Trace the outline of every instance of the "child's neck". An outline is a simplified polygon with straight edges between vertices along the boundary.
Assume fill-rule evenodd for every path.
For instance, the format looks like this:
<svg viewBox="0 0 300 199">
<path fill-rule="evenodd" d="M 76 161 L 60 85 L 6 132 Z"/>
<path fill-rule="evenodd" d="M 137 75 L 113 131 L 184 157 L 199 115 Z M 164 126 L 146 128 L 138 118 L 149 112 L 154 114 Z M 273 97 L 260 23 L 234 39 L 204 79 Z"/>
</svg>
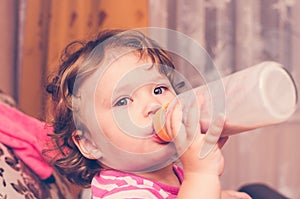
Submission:
<svg viewBox="0 0 300 199">
<path fill-rule="evenodd" d="M 180 186 L 180 182 L 177 176 L 174 172 L 173 167 L 173 165 L 170 165 L 166 167 L 159 170 L 154 171 L 150 172 L 140 173 L 136 174 L 146 178 L 165 184 L 169 185 L 170 186 L 178 187 Z"/>
</svg>

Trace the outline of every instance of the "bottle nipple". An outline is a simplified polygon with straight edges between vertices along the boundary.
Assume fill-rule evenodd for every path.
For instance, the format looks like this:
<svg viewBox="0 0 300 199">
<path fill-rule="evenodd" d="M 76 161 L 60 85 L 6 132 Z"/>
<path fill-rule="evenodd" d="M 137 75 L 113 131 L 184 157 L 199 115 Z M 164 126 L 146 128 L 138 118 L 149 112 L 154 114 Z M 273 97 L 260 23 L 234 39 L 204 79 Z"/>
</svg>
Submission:
<svg viewBox="0 0 300 199">
<path fill-rule="evenodd" d="M 154 129 L 156 133 L 156 134 L 162 141 L 167 142 L 171 142 L 172 140 L 168 134 L 164 129 L 165 117 L 165 111 L 167 108 L 169 104 L 168 102 L 166 105 L 165 105 L 160 109 L 156 112 L 153 118 L 153 123 Z"/>
</svg>

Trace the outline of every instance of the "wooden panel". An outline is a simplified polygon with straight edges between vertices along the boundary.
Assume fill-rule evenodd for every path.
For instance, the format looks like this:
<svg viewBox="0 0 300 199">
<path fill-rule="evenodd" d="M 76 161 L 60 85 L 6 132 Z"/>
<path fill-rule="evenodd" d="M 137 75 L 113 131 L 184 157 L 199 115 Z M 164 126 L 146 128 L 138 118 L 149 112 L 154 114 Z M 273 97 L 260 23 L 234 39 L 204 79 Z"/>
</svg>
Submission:
<svg viewBox="0 0 300 199">
<path fill-rule="evenodd" d="M 19 105 L 20 109 L 27 113 L 41 119 L 43 112 L 42 102 L 43 96 L 43 89 L 42 80 L 45 63 L 45 60 L 47 52 L 47 41 L 45 41 L 45 36 L 47 29 L 47 9 L 47 1 L 28 0 L 26 7 L 26 13 L 24 25 L 24 31 L 23 40 L 20 41 L 24 47 L 23 49 L 20 49 L 23 53 L 22 57 L 20 57 L 20 66 L 19 86 Z"/>
<path fill-rule="evenodd" d="M 90 1 L 74 0 L 63 1 L 59 0 L 53 0 L 51 7 L 51 14 L 49 42 L 48 70 L 50 71 L 57 66 L 55 66 L 59 54 L 68 43 L 74 40 L 87 38 L 97 33 L 100 29 L 127 28 L 144 27 L 148 25 L 147 8 L 147 0 L 128 0 L 124 1 L 114 0 L 105 1 L 93 0 Z"/>
<path fill-rule="evenodd" d="M 147 11 L 147 1 L 145 0 L 128 0 L 124 1 L 116 0 L 110 0 L 108 1 L 100 1 L 100 7 L 103 7 L 102 12 L 105 12 L 100 14 L 105 16 L 105 20 L 103 21 L 102 28 L 128 28 L 143 27 L 147 26 L 148 22 Z"/>
<path fill-rule="evenodd" d="M 16 1 L 6 0 L 2 0 L 0 3 L 0 11 L 1 15 L 0 22 L 0 26 L 2 31 L 0 31 L 0 47 L 1 45 L 0 52 L 0 89 L 15 97 L 16 97 L 15 88 L 15 80 L 13 79 L 14 75 L 15 63 L 15 48 L 16 42 L 15 38 L 16 34 L 16 27 L 15 23 L 17 15 L 16 5 Z"/>
<path fill-rule="evenodd" d="M 32 0 L 28 0 L 26 7 L 26 19 L 24 33 L 24 53 L 21 62 L 21 70 L 19 88 L 19 106 L 26 113 L 39 118 L 43 118 L 45 113 L 44 109 L 45 105 L 45 83 L 50 72 L 52 72 L 57 66 L 59 56 L 64 47 L 73 40 L 83 39 L 95 34 L 99 30 L 107 28 L 129 28 L 144 27 L 148 25 L 147 0 L 128 0 L 124 1 L 112 0 L 107 1 L 93 0 L 86 1 L 78 0 L 52 0 L 46 1 Z"/>
</svg>

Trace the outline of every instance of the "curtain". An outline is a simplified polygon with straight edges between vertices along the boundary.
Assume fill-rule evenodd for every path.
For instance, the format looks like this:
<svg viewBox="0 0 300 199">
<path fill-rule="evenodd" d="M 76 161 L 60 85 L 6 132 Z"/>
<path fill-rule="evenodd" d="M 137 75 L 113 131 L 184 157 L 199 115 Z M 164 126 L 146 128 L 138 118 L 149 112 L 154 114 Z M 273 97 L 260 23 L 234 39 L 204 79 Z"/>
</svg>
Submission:
<svg viewBox="0 0 300 199">
<path fill-rule="evenodd" d="M 284 65 L 291 73 L 295 79 L 297 85 L 299 85 L 300 66 L 300 56 L 296 53 L 300 52 L 300 2 L 295 0 L 191 0 L 187 1 L 181 0 L 149 0 L 149 26 L 167 28 L 181 32 L 194 39 L 205 48 L 222 75 L 226 75 L 264 61 L 276 61 Z M 223 189 L 236 189 L 240 186 L 249 183 L 265 183 L 291 198 L 299 198 L 300 172 L 297 167 L 300 163 L 299 146 L 300 135 L 297 130 L 300 129 L 299 104 L 297 110 L 290 120 L 282 124 L 259 129 L 232 136 L 224 149 L 225 163 L 225 169 L 222 179 Z M 193 72 L 190 72 L 189 76 L 193 77 Z"/>
</svg>

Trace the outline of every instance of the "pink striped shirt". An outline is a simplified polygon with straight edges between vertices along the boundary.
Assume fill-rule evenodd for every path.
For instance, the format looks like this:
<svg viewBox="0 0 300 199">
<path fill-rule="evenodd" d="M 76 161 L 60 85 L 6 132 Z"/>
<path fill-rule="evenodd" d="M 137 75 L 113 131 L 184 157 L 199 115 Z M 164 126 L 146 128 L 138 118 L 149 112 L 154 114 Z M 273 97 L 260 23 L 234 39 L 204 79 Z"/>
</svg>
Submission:
<svg viewBox="0 0 300 199">
<path fill-rule="evenodd" d="M 113 170 L 104 170 L 94 177 L 91 184 L 92 194 L 92 199 L 133 199 L 172 199 L 176 198 L 180 187 L 175 187 L 160 183 L 131 173 L 127 173 Z M 182 182 L 183 178 L 183 172 L 181 168 L 175 165 L 173 167 L 174 172 L 178 177 L 179 181 Z"/>
</svg>

